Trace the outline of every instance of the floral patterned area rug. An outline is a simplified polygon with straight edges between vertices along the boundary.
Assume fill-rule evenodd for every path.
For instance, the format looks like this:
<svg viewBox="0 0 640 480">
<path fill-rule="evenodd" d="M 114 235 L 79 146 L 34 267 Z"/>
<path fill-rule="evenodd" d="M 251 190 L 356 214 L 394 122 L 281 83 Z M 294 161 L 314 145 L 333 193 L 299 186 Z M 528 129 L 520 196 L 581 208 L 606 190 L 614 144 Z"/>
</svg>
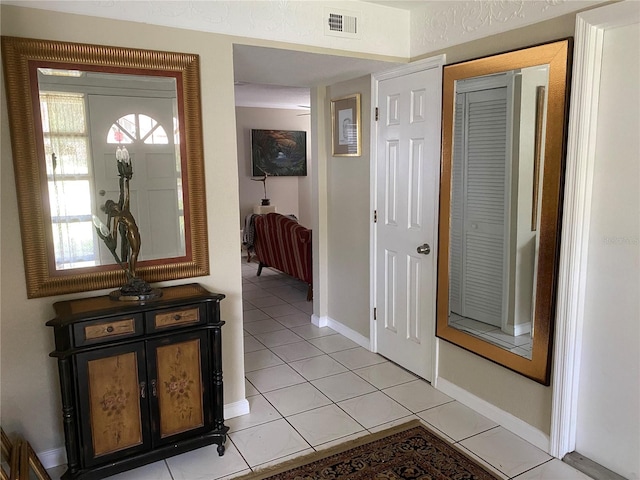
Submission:
<svg viewBox="0 0 640 480">
<path fill-rule="evenodd" d="M 338 479 L 359 480 L 446 480 L 450 479 L 481 480 L 497 480 L 497 477 L 476 463 L 459 450 L 430 431 L 417 420 L 305 456 L 262 470 L 241 477 L 236 480 L 334 480 Z"/>
</svg>

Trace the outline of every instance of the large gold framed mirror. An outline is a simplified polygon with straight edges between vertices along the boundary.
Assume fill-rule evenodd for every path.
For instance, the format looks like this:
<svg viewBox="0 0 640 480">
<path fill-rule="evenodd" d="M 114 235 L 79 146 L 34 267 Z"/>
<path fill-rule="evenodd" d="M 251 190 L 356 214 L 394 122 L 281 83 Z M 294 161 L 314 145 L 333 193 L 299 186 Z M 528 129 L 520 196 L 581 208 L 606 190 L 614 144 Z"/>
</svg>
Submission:
<svg viewBox="0 0 640 480">
<path fill-rule="evenodd" d="M 555 42 L 445 66 L 443 74 L 443 120 L 439 239 L 437 313 L 437 336 L 543 384 L 549 386 L 561 216 L 562 184 L 565 151 L 571 39 Z"/>
<path fill-rule="evenodd" d="M 141 246 L 136 274 L 148 283 L 207 275 L 209 270 L 201 116 L 199 56 L 192 54 L 163 52 L 2 36 L 2 53 L 28 297 L 32 298 L 122 286 L 126 282 L 125 273 L 97 236 L 92 216 L 107 218 L 101 207 L 120 192 L 116 151 L 126 147 L 133 166 L 131 185 L 131 210 L 140 228 Z"/>
</svg>

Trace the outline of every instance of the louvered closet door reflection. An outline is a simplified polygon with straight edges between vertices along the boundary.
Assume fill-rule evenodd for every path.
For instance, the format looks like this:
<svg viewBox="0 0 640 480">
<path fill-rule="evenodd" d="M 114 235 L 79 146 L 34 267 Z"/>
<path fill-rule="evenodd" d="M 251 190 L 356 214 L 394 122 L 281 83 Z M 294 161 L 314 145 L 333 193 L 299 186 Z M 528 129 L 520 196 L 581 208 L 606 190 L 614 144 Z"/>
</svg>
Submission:
<svg viewBox="0 0 640 480">
<path fill-rule="evenodd" d="M 457 116 L 464 116 L 464 121 L 456 124 L 465 126 L 455 131 L 456 141 L 461 140 L 462 148 L 454 149 L 453 194 L 451 245 L 452 252 L 451 271 L 452 275 L 451 308 L 455 313 L 501 327 L 504 312 L 506 263 L 505 250 L 508 207 L 508 154 L 507 87 L 459 94 L 457 104 Z"/>
</svg>

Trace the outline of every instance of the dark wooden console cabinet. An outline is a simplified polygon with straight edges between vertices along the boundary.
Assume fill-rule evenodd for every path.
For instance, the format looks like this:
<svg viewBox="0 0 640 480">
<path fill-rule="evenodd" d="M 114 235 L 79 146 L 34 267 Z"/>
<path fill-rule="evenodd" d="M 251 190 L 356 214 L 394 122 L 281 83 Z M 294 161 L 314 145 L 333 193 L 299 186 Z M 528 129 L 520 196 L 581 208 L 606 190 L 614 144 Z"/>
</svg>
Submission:
<svg viewBox="0 0 640 480">
<path fill-rule="evenodd" d="M 219 455 L 223 455 L 228 428 L 224 425 L 221 338 L 220 302 L 225 295 L 210 293 L 198 284 L 164 288 L 162 298 L 141 302 L 112 301 L 109 295 L 54 303 L 56 317 L 46 324 L 54 328 L 56 350 L 50 354 L 58 359 L 68 468 L 62 480 L 98 479 L 216 442 Z"/>
</svg>

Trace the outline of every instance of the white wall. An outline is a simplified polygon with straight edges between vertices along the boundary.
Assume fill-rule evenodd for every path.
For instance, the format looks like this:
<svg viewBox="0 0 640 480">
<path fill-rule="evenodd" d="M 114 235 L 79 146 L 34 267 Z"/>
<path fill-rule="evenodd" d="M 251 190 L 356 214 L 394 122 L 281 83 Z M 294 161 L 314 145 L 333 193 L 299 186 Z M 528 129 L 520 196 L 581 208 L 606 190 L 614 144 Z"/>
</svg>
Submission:
<svg viewBox="0 0 640 480">
<path fill-rule="evenodd" d="M 93 15 L 120 21 L 125 18 L 130 21 L 212 33 L 317 47 L 327 50 L 338 49 L 377 56 L 384 55 L 409 57 L 409 11 L 357 0 L 288 0 L 197 1 L 135 0 L 101 1 L 33 0 L 3 0 L 3 3 L 13 3 L 18 5 L 83 15 Z M 325 18 L 329 9 L 338 9 L 358 13 L 359 34 L 357 38 L 344 37 L 325 34 Z M 568 8 L 551 4 L 545 9 L 539 8 L 528 17 L 529 21 L 556 15 Z M 483 32 L 496 29 L 496 24 L 483 28 Z M 518 18 L 513 18 L 514 23 L 519 23 Z"/>
<path fill-rule="evenodd" d="M 518 158 L 518 175 L 517 198 L 513 200 L 517 205 L 517 227 L 515 261 L 516 277 L 513 317 L 509 319 L 513 324 L 530 328 L 533 312 L 534 283 L 536 266 L 535 260 L 538 246 L 537 232 L 531 230 L 533 197 L 533 179 L 534 163 L 537 87 L 548 85 L 548 68 L 535 68 L 523 69 L 522 75 L 519 149 Z M 537 221 L 540 221 L 540 203 L 542 188 L 541 182 L 537 187 L 539 192 Z M 539 171 L 541 176 L 544 169 L 544 149 L 540 153 L 540 160 Z M 545 128 L 543 124 L 541 131 L 544 137 Z M 545 146 L 543 137 L 541 146 Z M 545 118 L 545 111 L 541 114 Z"/>
<path fill-rule="evenodd" d="M 576 451 L 629 479 L 640 479 L 640 350 L 638 346 L 640 338 L 640 151 L 640 93 L 640 23 L 608 30 L 605 34 L 598 118 L 598 126 L 589 236 L 585 310 L 578 399 Z"/>
<path fill-rule="evenodd" d="M 267 194 L 278 213 L 296 215 L 302 225 L 310 228 L 312 224 L 310 213 L 311 194 L 310 181 L 306 178 L 313 173 L 311 154 L 310 115 L 299 116 L 306 111 L 299 110 L 264 108 L 236 107 L 236 118 L 240 211 L 240 228 L 244 227 L 245 216 L 253 212 L 253 206 L 259 204 L 264 195 L 263 183 L 251 180 L 251 167 L 251 129 L 258 129 L 297 130 L 307 132 L 307 177 L 268 177 L 267 182 Z"/>
</svg>

